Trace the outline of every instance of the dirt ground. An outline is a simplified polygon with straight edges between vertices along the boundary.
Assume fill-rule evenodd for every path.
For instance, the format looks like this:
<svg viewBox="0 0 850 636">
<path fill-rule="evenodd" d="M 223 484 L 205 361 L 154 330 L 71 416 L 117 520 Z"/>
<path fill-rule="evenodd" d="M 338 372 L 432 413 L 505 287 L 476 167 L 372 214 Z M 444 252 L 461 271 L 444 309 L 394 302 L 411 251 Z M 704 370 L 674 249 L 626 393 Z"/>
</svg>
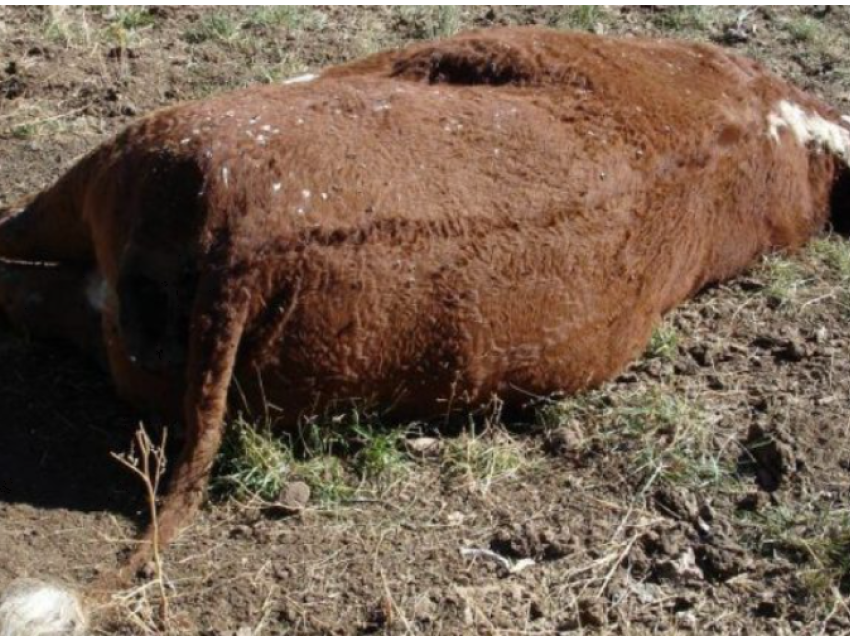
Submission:
<svg viewBox="0 0 850 636">
<path fill-rule="evenodd" d="M 300 440 L 270 443 L 238 425 L 220 464 L 215 496 L 198 521 L 164 556 L 168 613 L 164 615 L 155 576 L 96 612 L 94 634 L 296 635 L 301 634 L 660 634 L 850 634 L 850 338 L 842 329 L 850 314 L 850 248 L 842 237 L 826 236 L 798 256 L 771 256 L 744 278 L 706 292 L 668 317 L 643 359 L 602 391 L 566 401 L 542 400 L 537 409 L 506 422 L 496 405 L 464 422 L 384 430 L 367 421 L 339 421 Z M 609 7 L 560 7 L 18 8 L 0 7 L 0 204 L 44 187 L 84 152 L 151 109 L 259 82 L 271 82 L 415 39 L 444 36 L 470 26 L 537 24 L 610 33 L 662 35 L 713 41 L 751 55 L 850 114 L 850 9 L 843 7 Z M 114 567 L 146 518 L 141 483 L 108 455 L 127 451 L 141 415 L 117 400 L 103 371 L 74 352 L 0 327 L 0 590 L 20 577 L 49 578 L 80 587 Z M 293 500 L 310 490 L 304 509 L 293 513 Z"/>
</svg>

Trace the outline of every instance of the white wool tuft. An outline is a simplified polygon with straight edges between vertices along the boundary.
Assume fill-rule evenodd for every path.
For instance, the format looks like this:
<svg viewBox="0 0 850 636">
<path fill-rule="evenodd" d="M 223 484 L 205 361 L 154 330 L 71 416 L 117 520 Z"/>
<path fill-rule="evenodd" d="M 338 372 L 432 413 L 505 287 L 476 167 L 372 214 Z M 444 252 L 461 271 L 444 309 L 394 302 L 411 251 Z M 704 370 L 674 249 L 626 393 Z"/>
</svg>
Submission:
<svg viewBox="0 0 850 636">
<path fill-rule="evenodd" d="M 311 82 L 318 78 L 318 75 L 314 74 L 303 74 L 286 80 L 281 83 L 287 85 L 294 84 Z"/>
<path fill-rule="evenodd" d="M 90 306 L 98 312 L 102 312 L 106 305 L 107 297 L 109 293 L 109 288 L 107 282 L 100 273 L 96 272 L 89 276 L 87 282 L 85 290 L 86 296 Z"/>
<path fill-rule="evenodd" d="M 828 121 L 816 113 L 807 113 L 798 105 L 783 100 L 778 103 L 774 111 L 768 115 L 769 136 L 778 142 L 780 138 L 779 131 L 785 128 L 789 129 L 800 144 L 806 145 L 811 143 L 836 155 L 850 167 L 850 132 L 837 123 Z"/>
<path fill-rule="evenodd" d="M 82 636 L 86 633 L 87 621 L 80 602 L 76 596 L 71 592 L 51 584 L 30 580 L 18 580 L 0 598 L 0 636 Z"/>
</svg>

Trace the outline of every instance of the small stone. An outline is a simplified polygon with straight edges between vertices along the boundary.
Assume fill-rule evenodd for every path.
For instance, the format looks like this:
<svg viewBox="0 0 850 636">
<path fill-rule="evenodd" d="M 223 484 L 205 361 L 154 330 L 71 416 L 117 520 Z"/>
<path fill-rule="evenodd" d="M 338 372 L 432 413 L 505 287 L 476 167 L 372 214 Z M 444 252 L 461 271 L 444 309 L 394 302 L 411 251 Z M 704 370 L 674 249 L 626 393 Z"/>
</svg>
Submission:
<svg viewBox="0 0 850 636">
<path fill-rule="evenodd" d="M 577 614 L 572 615 L 558 627 L 558 632 L 565 631 L 570 632 L 580 630 L 584 628 L 596 629 L 604 626 L 606 617 L 606 607 L 603 599 L 589 598 L 580 598 L 577 603 L 578 609 Z"/>
<path fill-rule="evenodd" d="M 471 608 L 468 603 L 464 605 L 463 612 L 463 621 L 466 625 L 470 626 L 474 624 L 475 620 L 475 615 L 472 608 Z"/>
<path fill-rule="evenodd" d="M 649 604 L 654 603 L 663 595 L 661 589 L 657 584 L 636 581 L 631 584 L 631 589 L 638 601 L 642 604 Z"/>
<path fill-rule="evenodd" d="M 796 473 L 797 463 L 793 450 L 788 444 L 778 439 L 779 431 L 768 431 L 758 423 L 754 423 L 750 426 L 744 446 L 746 450 L 742 459 L 744 463 L 755 463 L 756 480 L 759 486 L 767 492 L 775 492 L 786 478 Z"/>
<path fill-rule="evenodd" d="M 245 525 L 239 525 L 233 528 L 232 528 L 229 534 L 231 538 L 244 538 L 252 536 L 252 530 L 249 526 Z"/>
<path fill-rule="evenodd" d="M 566 457 L 574 456 L 581 451 L 584 445 L 584 437 L 580 425 L 576 422 L 571 422 L 563 426 L 558 428 L 550 432 L 545 441 L 546 450 L 550 453 L 557 456 Z"/>
<path fill-rule="evenodd" d="M 731 542 L 722 542 L 717 545 L 704 544 L 697 547 L 696 552 L 698 566 L 706 579 L 713 582 L 724 582 L 731 578 L 751 569 L 752 563 L 743 548 Z"/>
<path fill-rule="evenodd" d="M 299 481 L 288 483 L 284 489 L 279 499 L 281 506 L 292 512 L 299 512 L 305 509 L 311 497 L 311 489 L 307 483 Z"/>
<path fill-rule="evenodd" d="M 688 521 L 695 520 L 698 516 L 698 508 L 696 497 L 688 491 L 666 485 L 662 485 L 653 495 L 655 506 L 658 511 L 666 516 L 684 521 Z"/>
<path fill-rule="evenodd" d="M 153 580 L 156 576 L 156 564 L 152 561 L 147 561 L 144 565 L 140 567 L 137 573 L 138 578 L 147 581 Z"/>
<path fill-rule="evenodd" d="M 675 583 L 684 583 L 697 581 L 701 581 L 705 578 L 702 570 L 697 566 L 695 552 L 689 548 L 680 554 L 678 558 L 661 561 L 658 565 L 657 571 L 659 579 L 669 580 Z"/>
<path fill-rule="evenodd" d="M 706 382 L 709 389 L 716 391 L 721 391 L 726 389 L 726 384 L 721 377 L 716 374 L 711 373 L 706 376 Z"/>
<path fill-rule="evenodd" d="M 427 457 L 434 457 L 439 455 L 442 445 L 439 439 L 431 437 L 419 437 L 417 438 L 405 440 L 405 446 L 407 450 L 412 456 L 424 458 Z"/>
<path fill-rule="evenodd" d="M 133 49 L 130 49 L 123 46 L 117 46 L 119 47 L 114 47 L 108 50 L 107 55 L 110 59 L 137 59 L 139 56 L 139 52 Z"/>
<path fill-rule="evenodd" d="M 757 491 L 755 492 L 747 493 L 737 502 L 736 506 L 738 510 L 748 512 L 756 512 L 768 504 L 769 497 L 762 491 Z"/>
<path fill-rule="evenodd" d="M 466 519 L 466 516 L 462 512 L 456 511 L 448 514 L 446 518 L 447 524 L 451 526 L 462 526 Z"/>
<path fill-rule="evenodd" d="M 595 599 L 586 598 L 578 600 L 580 626 L 585 627 L 602 627 L 605 623 L 605 605 L 602 599 Z"/>
<path fill-rule="evenodd" d="M 778 618 L 781 614 L 781 609 L 775 598 L 769 593 L 762 593 L 754 610 L 755 615 L 761 618 Z"/>
<path fill-rule="evenodd" d="M 748 292 L 757 292 L 761 291 L 765 289 L 765 284 L 758 280 L 750 278 L 741 278 L 737 283 L 738 287 L 742 290 Z"/>
<path fill-rule="evenodd" d="M 807 357 L 808 352 L 803 342 L 798 339 L 788 339 L 780 344 L 777 348 L 774 355 L 779 360 L 789 362 L 798 362 Z"/>
<path fill-rule="evenodd" d="M 698 620 L 692 611 L 676 612 L 676 622 L 681 628 L 690 631 L 696 629 Z"/>
<path fill-rule="evenodd" d="M 423 595 L 416 599 L 413 606 L 413 616 L 415 620 L 424 623 L 433 621 L 436 613 L 436 606 L 429 596 Z"/>
<path fill-rule="evenodd" d="M 30 47 L 27 51 L 27 56 L 32 57 L 39 57 L 41 56 L 50 57 L 48 49 L 41 47 L 43 46 L 36 46 Z"/>
</svg>

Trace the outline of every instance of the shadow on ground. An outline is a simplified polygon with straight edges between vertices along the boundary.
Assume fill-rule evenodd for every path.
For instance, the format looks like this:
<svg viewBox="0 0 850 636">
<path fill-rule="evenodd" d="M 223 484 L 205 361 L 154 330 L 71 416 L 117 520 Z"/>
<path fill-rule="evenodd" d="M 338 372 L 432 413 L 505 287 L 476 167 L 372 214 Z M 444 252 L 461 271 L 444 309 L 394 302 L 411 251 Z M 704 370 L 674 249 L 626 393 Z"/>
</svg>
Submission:
<svg viewBox="0 0 850 636">
<path fill-rule="evenodd" d="M 121 466 L 109 456 L 111 452 L 126 452 L 129 448 L 139 417 L 118 400 L 105 373 L 75 353 L 47 344 L 29 343 L 0 327 L 0 502 L 28 504 L 38 508 L 60 508 L 87 512 L 108 511 L 129 515 L 139 507 L 138 486 Z"/>
</svg>

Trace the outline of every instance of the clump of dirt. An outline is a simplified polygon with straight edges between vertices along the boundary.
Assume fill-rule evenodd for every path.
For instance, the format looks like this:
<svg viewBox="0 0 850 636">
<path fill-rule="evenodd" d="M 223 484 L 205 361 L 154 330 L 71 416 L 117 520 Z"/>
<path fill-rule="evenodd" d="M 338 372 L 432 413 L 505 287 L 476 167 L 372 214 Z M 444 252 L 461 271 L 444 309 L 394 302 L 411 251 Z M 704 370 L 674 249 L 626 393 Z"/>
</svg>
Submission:
<svg viewBox="0 0 850 636">
<path fill-rule="evenodd" d="M 770 433 L 764 429 L 762 425 L 756 422 L 751 425 L 744 443 L 744 451 L 740 463 L 743 470 L 749 469 L 754 471 L 757 483 L 765 492 L 773 492 L 779 489 L 783 481 L 794 475 L 797 471 L 797 461 L 792 448 L 790 439 L 779 432 Z M 786 441 L 782 441 L 782 437 L 786 437 Z"/>
<path fill-rule="evenodd" d="M 96 619 L 103 633 L 269 634 L 610 633 L 847 633 L 850 615 L 841 599 L 849 590 L 850 430 L 845 423 L 850 380 L 850 340 L 846 333 L 850 248 L 843 238 L 829 236 L 794 257 L 771 257 L 747 276 L 704 293 L 669 316 L 647 356 L 602 391 L 562 402 L 546 401 L 505 428 L 492 413 L 439 431 L 416 424 L 395 434 L 359 424 L 333 434 L 296 440 L 300 455 L 277 447 L 279 497 L 214 502 L 165 555 L 171 614 L 162 626 L 153 587 L 144 585 Z M 850 11 L 845 7 L 482 7 L 136 7 L 0 8 L 0 205 L 40 189 L 85 152 L 139 116 L 164 106 L 257 82 L 270 82 L 417 39 L 447 35 L 461 28 L 509 24 L 538 24 L 616 34 L 685 37 L 727 45 L 760 60 L 843 111 L 850 111 Z M 69 351 L 0 328 L 0 589 L 19 577 L 50 577 L 81 586 L 115 567 L 118 552 L 131 544 L 146 507 L 137 483 L 109 454 L 125 452 L 140 418 L 117 399 L 104 372 Z M 496 558 L 470 560 L 460 549 L 490 550 Z"/>
</svg>

